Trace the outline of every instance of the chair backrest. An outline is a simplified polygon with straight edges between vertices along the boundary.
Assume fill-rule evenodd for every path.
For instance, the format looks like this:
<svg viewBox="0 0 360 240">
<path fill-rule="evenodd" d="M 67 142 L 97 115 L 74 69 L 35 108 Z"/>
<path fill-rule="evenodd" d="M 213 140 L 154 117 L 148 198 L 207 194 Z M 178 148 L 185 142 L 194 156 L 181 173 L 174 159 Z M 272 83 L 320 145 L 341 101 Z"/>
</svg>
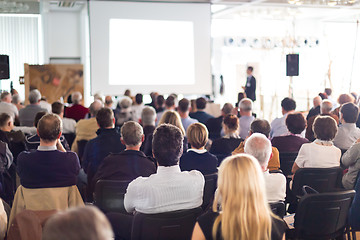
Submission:
<svg viewBox="0 0 360 240">
<path fill-rule="evenodd" d="M 280 154 L 279 152 L 280 164 L 280 168 L 285 176 L 287 177 L 291 175 L 293 175 L 292 174 L 291 170 L 296 158 L 298 154 L 298 152 L 281 152 Z"/>
<path fill-rule="evenodd" d="M 280 202 L 269 203 L 271 209 L 274 214 L 278 216 L 282 219 L 284 216 L 286 211 L 285 207 L 285 203 L 282 201 L 278 201 Z"/>
<path fill-rule="evenodd" d="M 194 209 L 155 214 L 148 214 L 136 213 L 134 217 L 132 229 L 132 233 L 131 240 L 143 240 L 147 239 L 156 240 L 176 240 L 191 239 L 192 232 L 198 216 L 202 213 L 202 209 L 200 207 Z"/>
<path fill-rule="evenodd" d="M 217 182 L 218 174 L 216 173 L 212 173 L 214 174 L 204 175 L 205 181 L 203 196 L 203 201 L 202 206 L 201 206 L 203 210 L 207 209 L 212 201 L 215 192 L 217 187 Z"/>
<path fill-rule="evenodd" d="M 309 194 L 301 198 L 296 212 L 294 225 L 295 229 L 296 237 L 300 239 L 333 239 L 343 234 L 347 221 L 348 212 L 353 200 L 355 193 L 354 189 L 349 191 L 343 191 L 331 193 Z"/>
<path fill-rule="evenodd" d="M 63 135 L 68 143 L 70 147 L 71 147 L 76 136 L 74 133 L 68 133 L 64 134 L 63 132 Z"/>
<path fill-rule="evenodd" d="M 335 191 L 341 187 L 341 183 L 342 175 L 343 170 L 339 167 L 333 168 L 301 168 L 297 170 L 294 176 L 292 188 L 293 193 L 297 196 L 303 195 L 302 188 L 304 185 L 308 185 L 320 193 L 327 192 Z"/>
<path fill-rule="evenodd" d="M 95 186 L 94 199 L 94 204 L 100 208 L 104 212 L 114 212 L 127 213 L 124 207 L 124 197 L 128 185 L 131 181 L 108 180 L 98 180 Z"/>
<path fill-rule="evenodd" d="M 89 140 L 79 140 L 78 142 L 77 140 L 78 150 L 78 156 L 81 162 L 82 159 L 82 155 L 83 156 L 86 145 L 88 141 Z"/>
</svg>

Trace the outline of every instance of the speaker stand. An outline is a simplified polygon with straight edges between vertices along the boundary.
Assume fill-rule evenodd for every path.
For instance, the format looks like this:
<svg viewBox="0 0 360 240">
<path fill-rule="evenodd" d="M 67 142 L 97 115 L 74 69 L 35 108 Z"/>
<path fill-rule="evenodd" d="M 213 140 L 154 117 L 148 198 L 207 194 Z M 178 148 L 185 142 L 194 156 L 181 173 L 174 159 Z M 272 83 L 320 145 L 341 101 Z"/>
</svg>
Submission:
<svg viewBox="0 0 360 240">
<path fill-rule="evenodd" d="M 289 79 L 290 80 L 289 83 L 289 98 L 292 98 L 293 100 L 293 76 L 290 76 Z"/>
</svg>

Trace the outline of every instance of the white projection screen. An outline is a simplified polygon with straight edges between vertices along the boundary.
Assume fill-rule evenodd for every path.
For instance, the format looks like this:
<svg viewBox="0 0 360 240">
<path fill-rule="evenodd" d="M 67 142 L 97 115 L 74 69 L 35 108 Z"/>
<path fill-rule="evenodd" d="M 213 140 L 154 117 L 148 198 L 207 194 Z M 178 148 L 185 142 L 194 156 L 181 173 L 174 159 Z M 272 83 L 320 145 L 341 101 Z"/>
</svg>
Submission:
<svg viewBox="0 0 360 240">
<path fill-rule="evenodd" d="M 212 90 L 211 81 L 210 45 L 211 37 L 210 31 L 211 19 L 210 3 L 158 3 L 89 1 L 91 68 L 91 94 L 98 92 L 108 95 L 121 95 L 125 89 L 129 89 L 134 93 L 140 92 L 144 94 L 156 91 L 163 93 L 200 94 L 210 94 Z"/>
</svg>

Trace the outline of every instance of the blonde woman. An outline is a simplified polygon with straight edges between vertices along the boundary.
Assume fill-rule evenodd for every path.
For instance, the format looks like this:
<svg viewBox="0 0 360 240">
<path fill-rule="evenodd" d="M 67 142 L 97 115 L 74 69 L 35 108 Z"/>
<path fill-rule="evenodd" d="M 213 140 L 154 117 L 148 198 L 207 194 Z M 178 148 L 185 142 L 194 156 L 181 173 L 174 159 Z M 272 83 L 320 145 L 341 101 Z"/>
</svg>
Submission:
<svg viewBox="0 0 360 240">
<path fill-rule="evenodd" d="M 204 175 L 211 174 L 217 172 L 217 166 L 218 162 L 217 157 L 210 153 L 205 149 L 205 145 L 207 144 L 208 140 L 208 130 L 204 124 L 200 123 L 193 123 L 188 127 L 187 131 L 187 135 L 188 141 L 191 147 L 191 148 L 186 151 L 180 159 L 180 167 L 182 171 L 187 171 L 196 170 L 200 171 Z"/>
<path fill-rule="evenodd" d="M 218 193 L 214 201 L 213 212 L 209 212 L 199 217 L 194 229 L 192 239 L 195 240 L 213 239 L 236 240 L 278 240 L 285 239 L 284 233 L 287 225 L 281 220 L 272 214 L 267 201 L 264 180 L 262 171 L 258 162 L 254 157 L 246 154 L 239 154 L 226 158 L 219 167 L 218 188 Z M 217 202 L 221 202 L 221 211 L 218 210 Z"/>
</svg>

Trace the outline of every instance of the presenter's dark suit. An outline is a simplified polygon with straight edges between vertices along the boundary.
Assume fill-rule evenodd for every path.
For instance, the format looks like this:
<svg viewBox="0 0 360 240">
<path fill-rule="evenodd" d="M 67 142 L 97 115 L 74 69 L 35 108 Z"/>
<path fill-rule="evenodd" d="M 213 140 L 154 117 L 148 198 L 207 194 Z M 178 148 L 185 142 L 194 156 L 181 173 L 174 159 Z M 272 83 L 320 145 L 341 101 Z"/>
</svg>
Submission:
<svg viewBox="0 0 360 240">
<path fill-rule="evenodd" d="M 247 78 L 247 81 L 245 87 L 245 91 L 247 98 L 249 98 L 253 101 L 257 100 L 256 99 L 256 80 L 254 76 L 251 76 Z"/>
</svg>

